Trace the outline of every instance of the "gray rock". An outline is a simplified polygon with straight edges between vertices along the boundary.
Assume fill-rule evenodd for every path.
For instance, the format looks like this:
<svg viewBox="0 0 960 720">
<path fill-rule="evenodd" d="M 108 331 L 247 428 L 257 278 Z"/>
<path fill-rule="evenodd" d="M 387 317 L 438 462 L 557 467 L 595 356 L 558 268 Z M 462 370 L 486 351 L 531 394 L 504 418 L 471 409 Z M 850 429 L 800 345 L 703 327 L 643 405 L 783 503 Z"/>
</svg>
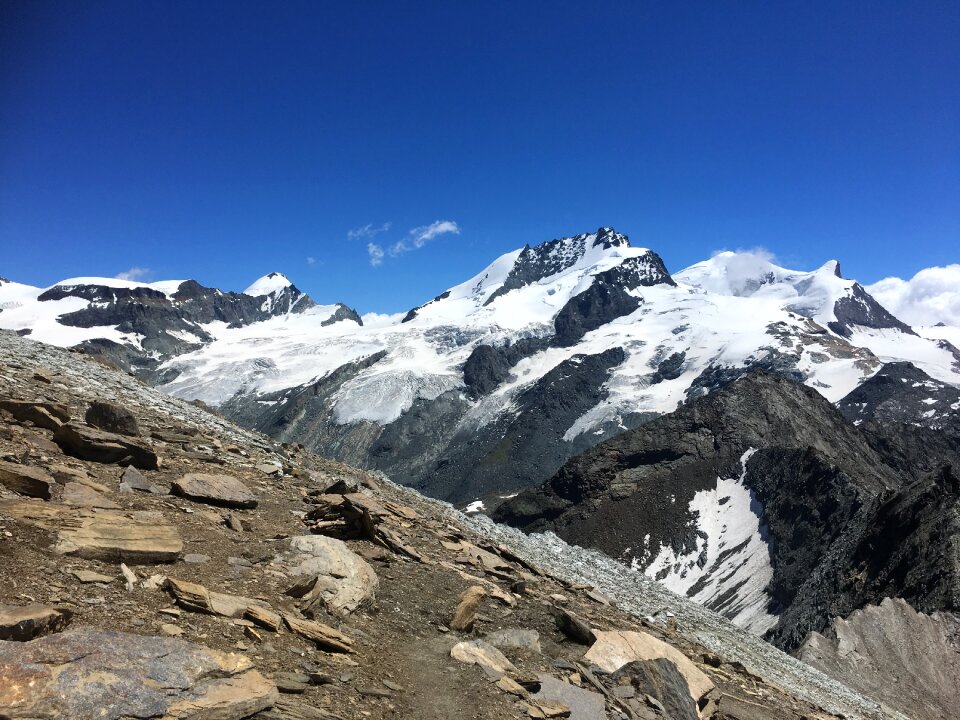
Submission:
<svg viewBox="0 0 960 720">
<path fill-rule="evenodd" d="M 539 639 L 539 634 L 536 630 L 511 628 L 497 631 L 487 634 L 484 639 L 496 648 L 503 650 L 521 650 L 539 654 L 541 650 Z"/>
<path fill-rule="evenodd" d="M 664 658 L 659 659 L 630 662 L 608 678 L 615 689 L 628 688 L 633 691 L 633 695 L 649 696 L 655 699 L 662 707 L 664 716 L 676 720 L 700 720 L 700 714 L 684 677 L 673 662 Z M 619 692 L 618 697 L 629 697 Z M 630 684 L 624 685 L 624 678 Z"/>
<path fill-rule="evenodd" d="M 532 696 L 535 701 L 541 701 L 559 703 L 570 708 L 570 720 L 607 720 L 605 699 L 603 695 L 573 685 L 559 680 L 548 674 L 540 674 L 540 690 Z"/>
<path fill-rule="evenodd" d="M 301 600 L 301 610 L 308 614 L 318 605 L 337 615 L 344 615 L 352 612 L 373 598 L 379 585 L 376 573 L 368 563 L 351 551 L 343 541 L 320 535 L 309 535 L 291 538 L 288 552 L 277 558 L 290 567 L 291 575 L 306 580 L 297 584 L 304 589 L 295 593 Z"/>
<path fill-rule="evenodd" d="M 218 475 L 199 473 L 190 473 L 173 482 L 171 490 L 175 494 L 180 495 L 196 501 L 219 506 L 250 509 L 256 507 L 258 503 L 255 495 L 237 478 L 227 475 Z"/>
<path fill-rule="evenodd" d="M 113 403 L 98 401 L 93 401 L 85 413 L 85 420 L 88 425 L 113 433 L 129 436 L 139 436 L 140 432 L 138 423 L 132 412 L 121 406 Z"/>
</svg>

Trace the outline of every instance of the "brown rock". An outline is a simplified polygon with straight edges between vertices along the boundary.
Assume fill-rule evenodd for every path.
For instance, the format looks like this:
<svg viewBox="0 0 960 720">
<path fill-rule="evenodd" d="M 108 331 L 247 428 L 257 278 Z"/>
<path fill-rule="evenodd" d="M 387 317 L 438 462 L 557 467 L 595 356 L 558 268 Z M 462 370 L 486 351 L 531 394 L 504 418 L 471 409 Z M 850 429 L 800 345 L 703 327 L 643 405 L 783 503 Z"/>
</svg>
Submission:
<svg viewBox="0 0 960 720">
<path fill-rule="evenodd" d="M 31 422 L 36 426 L 56 431 L 61 426 L 70 420 L 69 409 L 64 405 L 56 403 L 40 402 L 31 402 L 12 400 L 0 400 L 0 409 L 8 411 L 17 420 L 21 422 Z"/>
<path fill-rule="evenodd" d="M 199 584 L 170 577 L 167 581 L 167 586 L 176 599 L 178 604 L 186 609 L 233 618 L 243 618 L 250 607 L 259 607 L 269 612 L 269 607 L 264 607 L 265 603 L 250 598 L 211 591 Z"/>
<path fill-rule="evenodd" d="M 218 475 L 198 473 L 188 473 L 172 484 L 172 492 L 192 500 L 218 506 L 241 508 L 255 508 L 258 501 L 251 491 L 238 479 L 227 475 Z"/>
<path fill-rule="evenodd" d="M 513 664 L 496 648 L 481 640 L 475 640 L 467 642 L 461 642 L 453 646 L 450 652 L 451 657 L 459 662 L 467 664 L 475 664 L 479 666 L 491 675 L 498 677 L 515 670 Z"/>
<path fill-rule="evenodd" d="M 0 462 L 0 484 L 22 495 L 50 500 L 53 495 L 53 489 L 56 483 L 53 477 L 45 471 L 37 468 L 5 462 Z"/>
<path fill-rule="evenodd" d="M 57 608 L 41 605 L 14 606 L 0 605 L 0 640 L 27 641 L 40 636 L 60 631 L 65 627 L 72 617 L 72 611 L 65 608 Z"/>
<path fill-rule="evenodd" d="M 183 548 L 183 543 L 175 527 L 158 522 L 159 513 L 134 513 L 130 515 L 108 511 L 93 513 L 79 513 L 73 516 L 62 518 L 63 525 L 59 533 L 59 540 L 54 549 L 59 553 L 108 562 L 126 562 L 132 564 L 145 564 L 174 562 L 179 558 Z"/>
<path fill-rule="evenodd" d="M 68 423 L 57 430 L 54 435 L 54 441 L 65 453 L 84 460 L 103 463 L 115 463 L 134 466 L 142 469 L 155 470 L 159 468 L 159 460 L 154 451 L 142 442 L 94 428 Z"/>
<path fill-rule="evenodd" d="M 85 413 L 85 420 L 88 425 L 109 432 L 129 436 L 139 436 L 140 432 L 136 418 L 128 409 L 112 403 L 97 401 L 93 401 Z"/>
<path fill-rule="evenodd" d="M 278 614 L 267 608 L 257 605 L 251 605 L 246 608 L 244 617 L 250 620 L 257 625 L 273 632 L 278 632 L 283 622 L 282 617 Z"/>
<path fill-rule="evenodd" d="M 472 586 L 463 592 L 460 597 L 456 608 L 453 613 L 449 626 L 452 630 L 464 632 L 468 631 L 472 628 L 476 618 L 476 614 L 481 602 L 487 594 L 486 590 L 482 586 Z"/>
<path fill-rule="evenodd" d="M 335 652 L 352 653 L 353 642 L 351 638 L 328 626 L 318 622 L 301 619 L 289 614 L 284 614 L 283 618 L 290 630 L 313 642 L 321 649 Z"/>
<path fill-rule="evenodd" d="M 87 570 L 71 570 L 70 574 L 77 578 L 81 583 L 112 583 L 116 578 Z"/>
<path fill-rule="evenodd" d="M 565 608 L 553 605 L 552 609 L 558 628 L 569 638 L 578 643 L 586 645 L 591 645 L 595 640 L 594 634 L 588 623 L 573 612 Z"/>
</svg>

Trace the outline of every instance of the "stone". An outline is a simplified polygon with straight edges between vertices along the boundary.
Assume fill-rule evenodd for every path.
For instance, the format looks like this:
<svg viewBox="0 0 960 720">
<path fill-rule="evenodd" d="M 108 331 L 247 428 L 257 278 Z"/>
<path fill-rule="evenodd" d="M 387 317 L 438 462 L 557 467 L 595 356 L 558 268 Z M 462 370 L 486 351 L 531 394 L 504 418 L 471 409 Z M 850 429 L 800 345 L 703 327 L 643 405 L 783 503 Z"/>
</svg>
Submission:
<svg viewBox="0 0 960 720">
<path fill-rule="evenodd" d="M 126 583 L 126 588 L 128 592 L 132 592 L 138 581 L 136 574 L 124 563 L 120 562 L 120 571 Z"/>
<path fill-rule="evenodd" d="M 263 463 L 256 466 L 259 471 L 270 476 L 279 477 L 283 475 L 283 470 L 280 466 L 270 463 Z"/>
<path fill-rule="evenodd" d="M 242 521 L 240 517 L 234 513 L 230 513 L 225 521 L 228 528 L 236 532 L 244 532 L 245 529 Z"/>
<path fill-rule="evenodd" d="M 12 400 L 0 400 L 0 409 L 7 411 L 17 420 L 21 422 L 31 422 L 36 426 L 55 431 L 71 419 L 67 406 L 58 403 L 38 402 L 32 402 Z"/>
<path fill-rule="evenodd" d="M 699 720 L 700 714 L 697 704 L 692 697 L 686 680 L 672 661 L 665 658 L 658 658 L 654 660 L 637 661 L 629 663 L 610 676 L 611 682 L 616 686 L 614 693 L 618 689 L 628 689 L 633 691 L 633 695 L 618 693 L 618 697 L 629 697 L 635 695 L 651 697 L 656 700 L 664 716 L 681 720 Z"/>
<path fill-rule="evenodd" d="M 32 379 L 45 384 L 49 385 L 53 383 L 53 377 L 52 372 L 46 369 L 40 368 L 33 373 Z"/>
<path fill-rule="evenodd" d="M 253 493 L 237 478 L 227 475 L 219 475 L 199 473 L 188 473 L 172 484 L 172 492 L 192 500 L 218 506 L 249 509 L 255 508 L 258 502 Z"/>
<path fill-rule="evenodd" d="M 210 556 L 203 554 L 191 553 L 183 555 L 183 561 L 190 564 L 203 564 L 210 561 Z"/>
<path fill-rule="evenodd" d="M 129 436 L 140 436 L 140 431 L 136 418 L 128 409 L 112 403 L 97 401 L 93 401 L 85 413 L 85 422 L 90 426 L 113 433 Z"/>
<path fill-rule="evenodd" d="M 184 547 L 176 527 L 158 522 L 157 513 L 135 513 L 131 515 L 108 511 L 93 513 L 80 513 L 75 516 L 64 518 L 54 550 L 62 554 L 107 562 L 127 562 L 131 564 L 147 564 L 176 562 Z"/>
<path fill-rule="evenodd" d="M 262 601 L 235 595 L 211 591 L 199 584 L 175 578 L 167 577 L 167 586 L 179 605 L 185 609 L 233 618 L 244 618 L 249 607 L 263 607 L 267 605 Z"/>
<path fill-rule="evenodd" d="M 607 720 L 605 697 L 598 693 L 578 687 L 570 683 L 564 682 L 544 673 L 539 675 L 540 688 L 532 697 L 533 702 L 538 704 L 551 703 L 566 707 L 570 710 L 568 717 L 572 720 Z"/>
<path fill-rule="evenodd" d="M 279 691 L 283 693 L 294 694 L 303 694 L 310 684 L 310 677 L 302 673 L 290 672 L 280 672 L 273 675 L 273 680 L 276 684 Z"/>
<path fill-rule="evenodd" d="M 584 656 L 585 660 L 594 664 L 607 673 L 613 673 L 630 662 L 663 658 L 671 661 L 686 681 L 692 697 L 697 702 L 714 687 L 713 682 L 688 658 L 675 648 L 647 633 L 636 631 L 594 631 L 597 640 Z"/>
<path fill-rule="evenodd" d="M 163 623 L 160 628 L 161 632 L 168 636 L 175 637 L 179 637 L 184 634 L 184 630 L 176 624 L 170 623 Z"/>
<path fill-rule="evenodd" d="M 379 581 L 375 571 L 367 562 L 351 551 L 343 541 L 322 535 L 307 535 L 290 538 L 289 551 L 283 558 L 290 567 L 290 575 L 305 579 L 287 592 L 301 599 L 301 611 L 307 615 L 313 615 L 318 605 L 338 616 L 343 616 L 372 601 L 379 586 Z"/>
<path fill-rule="evenodd" d="M 553 605 L 552 610 L 557 626 L 567 637 L 576 642 L 585 645 L 591 645 L 595 639 L 593 631 L 587 622 L 569 609 Z"/>
<path fill-rule="evenodd" d="M 450 651 L 450 655 L 453 659 L 465 664 L 475 664 L 491 674 L 497 676 L 501 676 L 516 669 L 510 661 L 497 649 L 491 645 L 481 640 L 458 642 Z"/>
<path fill-rule="evenodd" d="M 352 653 L 353 641 L 349 637 L 330 627 L 319 622 L 301 619 L 289 614 L 284 614 L 283 618 L 289 629 L 317 645 L 320 649 L 333 652 Z"/>
<path fill-rule="evenodd" d="M 64 487 L 62 497 L 62 502 L 69 505 L 87 508 L 114 509 L 120 509 L 119 505 L 87 485 L 76 482 L 69 482 Z"/>
<path fill-rule="evenodd" d="M 257 720 L 345 720 L 342 716 L 321 708 L 294 700 L 288 695 L 284 695 L 277 700 L 271 709 L 264 711 L 257 715 Z"/>
<path fill-rule="evenodd" d="M 539 634 L 536 630 L 511 628 L 497 631 L 487 634 L 484 639 L 490 644 L 499 649 L 504 650 L 514 649 L 539 654 L 541 650 L 539 639 Z"/>
<path fill-rule="evenodd" d="M 477 611 L 483 599 L 488 594 L 482 586 L 476 585 L 468 588 L 461 594 L 449 624 L 450 629 L 463 632 L 468 631 L 473 627 L 476 617 Z"/>
<path fill-rule="evenodd" d="M 253 668 L 251 662 L 241 655 L 223 653 L 176 638 L 143 636 L 120 632 L 76 629 L 24 643 L 0 642 L 0 667 L 4 668 L 5 683 L 0 683 L 0 716 L 40 718 L 97 718 L 101 720 L 119 720 L 132 717 L 140 718 L 240 720 L 272 706 L 277 700 L 277 687 Z"/>
<path fill-rule="evenodd" d="M 132 465 L 140 469 L 155 470 L 159 468 L 159 459 L 153 450 L 141 441 L 101 430 L 72 423 L 66 423 L 54 433 L 54 441 L 65 453 L 83 460 L 109 464 Z"/>
<path fill-rule="evenodd" d="M 548 720 L 556 718 L 571 718 L 571 709 L 566 705 L 561 703 L 546 701 L 539 702 L 531 702 L 528 706 L 528 715 L 536 720 Z"/>
<path fill-rule="evenodd" d="M 110 583 L 116 579 L 110 576 L 87 570 L 71 570 L 70 574 L 77 578 L 81 583 Z"/>
<path fill-rule="evenodd" d="M 53 491 L 56 485 L 55 479 L 48 473 L 41 469 L 23 465 L 0 461 L 0 485 L 21 495 L 49 500 L 53 497 Z"/>
<path fill-rule="evenodd" d="M 65 627 L 72 617 L 72 613 L 69 609 L 35 604 L 23 606 L 0 605 L 0 640 L 15 641 L 27 641 L 40 636 L 60 631 Z"/>
<path fill-rule="evenodd" d="M 257 605 L 251 605 L 246 608 L 244 616 L 258 626 L 266 629 L 272 632 L 278 632 L 283 622 L 282 617 L 268 608 Z"/>
<path fill-rule="evenodd" d="M 164 495 L 168 494 L 168 490 L 147 480 L 135 467 L 129 466 L 122 472 L 121 481 L 119 488 L 121 492 L 132 492 L 134 491 L 147 492 L 158 495 Z"/>
</svg>

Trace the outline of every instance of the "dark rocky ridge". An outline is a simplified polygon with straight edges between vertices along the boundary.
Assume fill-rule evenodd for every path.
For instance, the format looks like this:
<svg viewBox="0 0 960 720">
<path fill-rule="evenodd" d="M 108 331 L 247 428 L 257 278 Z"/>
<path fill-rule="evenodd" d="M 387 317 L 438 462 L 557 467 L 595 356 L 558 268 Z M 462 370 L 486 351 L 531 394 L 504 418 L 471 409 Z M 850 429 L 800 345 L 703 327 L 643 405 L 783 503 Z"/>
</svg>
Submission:
<svg viewBox="0 0 960 720">
<path fill-rule="evenodd" d="M 626 548 L 643 548 L 646 534 L 651 549 L 666 545 L 687 553 L 696 546 L 696 516 L 687 509 L 696 491 L 714 489 L 718 477 L 737 477 L 740 456 L 749 448 L 758 448 L 746 464 L 743 481 L 759 504 L 760 519 L 767 529 L 773 578 L 767 588 L 778 622 L 768 635 L 780 647 L 796 647 L 810 630 L 822 630 L 831 618 L 892 595 L 905 598 L 923 610 L 956 609 L 960 584 L 960 558 L 950 539 L 960 532 L 957 522 L 958 487 L 952 469 L 935 465 L 943 456 L 925 444 L 927 435 L 916 435 L 906 444 L 899 433 L 874 425 L 865 433 L 854 427 L 814 390 L 780 377 L 755 372 L 646 425 L 612 439 L 571 460 L 546 483 L 502 504 L 493 518 L 529 530 L 552 530 L 570 542 L 597 548 L 614 557 L 629 559 Z M 927 457 L 935 470 L 913 476 L 899 468 L 918 454 Z M 642 565 L 653 558 L 639 556 Z"/>
<path fill-rule="evenodd" d="M 838 299 L 834 305 L 835 321 L 827 323 L 831 330 L 844 337 L 850 337 L 853 327 L 858 326 L 876 329 L 897 329 L 912 336 L 916 334 L 908 325 L 902 322 L 884 308 L 858 283 L 854 283 L 851 296 Z M 839 265 L 837 271 L 839 276 Z"/>
</svg>

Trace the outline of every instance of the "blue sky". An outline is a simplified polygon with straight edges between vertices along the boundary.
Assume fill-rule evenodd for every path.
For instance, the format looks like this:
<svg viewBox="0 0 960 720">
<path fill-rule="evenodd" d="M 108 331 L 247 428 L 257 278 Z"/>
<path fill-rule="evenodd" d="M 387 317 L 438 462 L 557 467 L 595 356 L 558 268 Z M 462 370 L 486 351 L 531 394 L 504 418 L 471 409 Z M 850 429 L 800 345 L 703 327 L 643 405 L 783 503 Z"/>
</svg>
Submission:
<svg viewBox="0 0 960 720">
<path fill-rule="evenodd" d="M 50 2 L 0 3 L 0 276 L 42 286 L 75 275 L 113 275 L 139 267 L 152 279 L 193 277 L 208 285 L 241 290 L 260 274 L 280 269 L 319 301 L 345 301 L 364 311 L 404 310 L 475 274 L 498 254 L 522 246 L 611 224 L 679 269 L 720 249 L 765 247 L 787 265 L 808 269 L 836 256 L 847 274 L 866 282 L 960 259 L 960 2 L 817 2 L 563 3 L 353 2 L 334 3 Z M 383 251 L 379 264 L 371 264 L 370 243 Z"/>
</svg>

